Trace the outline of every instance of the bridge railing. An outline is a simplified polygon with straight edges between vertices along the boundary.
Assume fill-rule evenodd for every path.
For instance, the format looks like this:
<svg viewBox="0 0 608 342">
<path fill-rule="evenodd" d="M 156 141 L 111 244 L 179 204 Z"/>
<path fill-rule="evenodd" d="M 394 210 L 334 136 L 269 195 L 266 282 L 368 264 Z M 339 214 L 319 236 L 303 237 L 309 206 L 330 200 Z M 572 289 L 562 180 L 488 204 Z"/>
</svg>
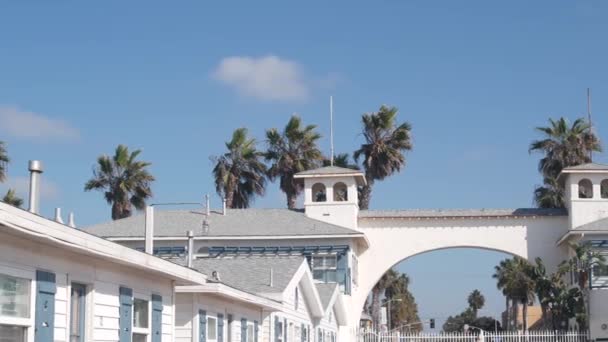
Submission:
<svg viewBox="0 0 608 342">
<path fill-rule="evenodd" d="M 363 331 L 358 333 L 357 342 L 586 342 L 590 340 L 587 332 L 573 331 L 530 331 L 526 332 L 516 331 L 490 332 L 476 332 L 428 333 L 402 333 L 398 332 L 390 333 L 376 333 L 372 331 Z"/>
</svg>

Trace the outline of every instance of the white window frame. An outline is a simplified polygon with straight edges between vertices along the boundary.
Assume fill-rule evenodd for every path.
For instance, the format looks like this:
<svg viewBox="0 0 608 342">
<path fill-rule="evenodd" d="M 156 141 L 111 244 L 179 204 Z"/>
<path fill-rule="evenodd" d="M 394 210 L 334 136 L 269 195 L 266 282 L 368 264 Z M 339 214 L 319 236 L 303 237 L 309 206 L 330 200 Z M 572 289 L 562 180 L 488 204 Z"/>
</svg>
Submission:
<svg viewBox="0 0 608 342">
<path fill-rule="evenodd" d="M 90 336 L 93 336 L 94 330 L 94 309 L 93 311 L 95 292 L 95 279 L 92 277 L 76 273 L 78 274 L 68 274 L 67 282 L 68 286 L 67 293 L 70 298 L 72 283 L 77 283 L 86 286 L 85 305 L 85 341 L 88 341 Z M 69 325 L 71 317 L 71 306 L 68 299 L 67 315 L 68 328 L 67 329 L 68 338 L 69 340 L 70 329 Z"/>
<path fill-rule="evenodd" d="M 311 267 L 312 273 L 314 278 L 315 271 L 323 271 L 324 273 L 328 271 L 332 271 L 337 275 L 338 257 L 337 253 L 325 253 L 321 254 L 313 254 L 311 257 Z M 327 266 L 326 259 L 331 257 L 335 259 L 335 266 Z M 334 281 L 328 281 L 325 274 L 323 279 L 313 279 L 317 281 L 332 283 L 338 283 L 337 279 Z M 315 258 L 323 258 L 323 265 L 319 266 L 315 265 Z"/>
<path fill-rule="evenodd" d="M 206 316 L 206 341 L 211 342 L 216 342 L 218 337 L 218 318 L 219 317 L 208 314 Z M 215 321 L 215 338 L 211 339 L 209 333 L 210 319 L 216 320 Z"/>
<path fill-rule="evenodd" d="M 133 319 L 135 316 L 135 301 L 138 300 L 146 301 L 148 309 L 147 311 L 148 315 L 147 320 L 147 328 L 135 327 L 133 320 L 131 321 L 132 329 L 132 337 L 136 334 L 146 335 L 146 341 L 150 341 L 151 331 L 151 316 L 152 312 L 151 307 L 151 297 L 138 294 L 134 294 L 133 299 Z"/>
<path fill-rule="evenodd" d="M 25 279 L 30 281 L 30 292 L 29 316 L 28 318 L 6 317 L 0 316 L 0 324 L 5 325 L 17 326 L 25 328 L 25 333 L 26 341 L 33 341 L 34 337 L 34 330 L 36 295 L 37 284 L 36 281 L 35 271 L 25 270 L 2 265 L 0 265 L 0 273 L 7 276 Z"/>
</svg>

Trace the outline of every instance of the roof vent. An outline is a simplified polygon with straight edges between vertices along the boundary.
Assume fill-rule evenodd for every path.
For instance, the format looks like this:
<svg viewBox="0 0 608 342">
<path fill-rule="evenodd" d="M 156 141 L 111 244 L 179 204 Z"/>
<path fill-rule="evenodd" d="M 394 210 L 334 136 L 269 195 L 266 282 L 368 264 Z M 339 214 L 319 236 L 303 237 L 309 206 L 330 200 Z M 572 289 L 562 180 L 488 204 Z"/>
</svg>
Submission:
<svg viewBox="0 0 608 342">
<path fill-rule="evenodd" d="M 272 287 L 273 287 L 273 268 L 270 268 L 270 273 L 269 286 Z"/>
<path fill-rule="evenodd" d="M 72 212 L 70 212 L 68 220 L 68 226 L 73 227 L 71 228 L 76 228 L 76 226 L 74 218 L 74 213 Z"/>
<path fill-rule="evenodd" d="M 212 278 L 216 281 L 220 282 L 221 281 L 220 277 L 219 272 L 214 270 L 212 273 Z"/>
<path fill-rule="evenodd" d="M 59 223 L 63 224 L 64 222 L 62 218 L 61 212 L 61 208 L 55 208 L 55 216 L 54 220 Z"/>
</svg>

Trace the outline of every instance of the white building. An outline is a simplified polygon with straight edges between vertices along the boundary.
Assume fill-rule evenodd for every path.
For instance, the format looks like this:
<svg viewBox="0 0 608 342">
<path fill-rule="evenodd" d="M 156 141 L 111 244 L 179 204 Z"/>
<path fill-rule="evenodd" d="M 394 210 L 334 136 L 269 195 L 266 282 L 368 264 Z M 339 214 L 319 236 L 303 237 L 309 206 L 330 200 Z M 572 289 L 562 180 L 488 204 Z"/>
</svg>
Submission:
<svg viewBox="0 0 608 342">
<path fill-rule="evenodd" d="M 567 242 L 590 238 L 603 247 L 608 239 L 608 227 L 602 219 L 608 217 L 608 166 L 592 164 L 564 170 L 562 180 L 568 183 L 568 210 L 523 208 L 514 209 L 428 210 L 358 210 L 357 186 L 365 182 L 363 174 L 357 171 L 333 167 L 326 167 L 301 173 L 295 176 L 304 182 L 304 212 L 284 209 L 266 209 L 229 210 L 225 212 L 179 211 L 159 213 L 155 238 L 158 245 L 184 248 L 184 232 L 193 228 L 196 232 L 196 249 L 200 257 L 214 257 L 287 254 L 306 256 L 317 283 L 339 283 L 341 292 L 340 296 L 347 308 L 348 317 L 346 326 L 340 327 L 340 340 L 349 340 L 359 320 L 364 301 L 372 287 L 385 271 L 400 261 L 421 253 L 439 249 L 459 247 L 473 247 L 501 251 L 531 259 L 541 257 L 551 270 L 570 255 Z M 143 248 L 143 216 L 136 217 L 91 227 L 89 231 L 117 242 L 137 248 Z M 593 279 L 591 314 L 591 331 L 593 336 L 608 338 L 608 305 L 597 305 L 592 303 L 608 303 L 603 286 L 605 280 L 597 269 Z M 590 190 L 579 196 L 579 184 L 590 185 Z"/>
</svg>

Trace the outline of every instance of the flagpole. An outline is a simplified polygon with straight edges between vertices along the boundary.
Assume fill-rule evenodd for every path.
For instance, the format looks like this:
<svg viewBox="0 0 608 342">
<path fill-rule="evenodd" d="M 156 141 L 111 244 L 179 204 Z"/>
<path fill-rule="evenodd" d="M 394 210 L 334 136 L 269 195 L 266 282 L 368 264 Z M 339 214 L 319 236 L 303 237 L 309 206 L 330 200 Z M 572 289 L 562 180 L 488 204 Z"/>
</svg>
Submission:
<svg viewBox="0 0 608 342">
<path fill-rule="evenodd" d="M 330 96 L 330 165 L 333 166 L 334 164 L 334 148 L 333 127 L 333 96 Z"/>
</svg>

